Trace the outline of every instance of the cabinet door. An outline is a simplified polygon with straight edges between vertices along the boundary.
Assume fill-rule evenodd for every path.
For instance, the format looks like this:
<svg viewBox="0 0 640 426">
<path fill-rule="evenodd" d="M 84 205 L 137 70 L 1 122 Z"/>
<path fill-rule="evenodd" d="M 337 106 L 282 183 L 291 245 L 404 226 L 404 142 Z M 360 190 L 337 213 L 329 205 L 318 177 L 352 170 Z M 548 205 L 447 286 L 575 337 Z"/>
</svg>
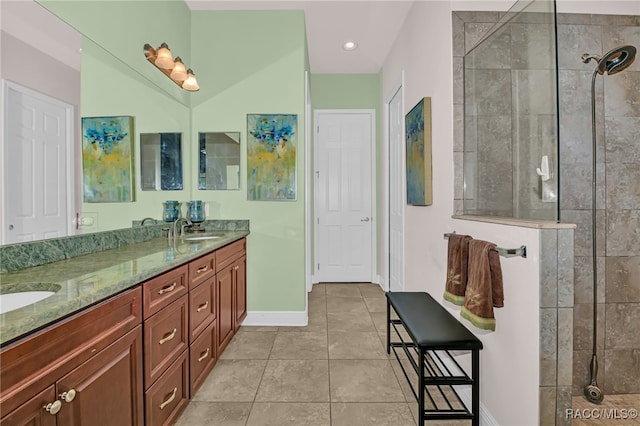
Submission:
<svg viewBox="0 0 640 426">
<path fill-rule="evenodd" d="M 218 341 L 217 343 L 218 355 L 220 355 L 233 336 L 234 332 L 234 325 L 235 313 L 233 309 L 233 286 L 235 271 L 233 264 L 217 272 L 216 286 L 218 305 Z"/>
<path fill-rule="evenodd" d="M 239 329 L 242 321 L 247 316 L 246 295 L 246 256 L 242 256 L 235 264 L 234 290 L 235 300 L 234 298 L 235 306 L 235 315 L 234 324 L 235 332 Z"/>
<path fill-rule="evenodd" d="M 142 328 L 138 326 L 92 358 L 58 381 L 56 385 L 57 393 L 63 400 L 62 407 L 58 415 L 58 424 L 66 425 L 144 425 L 142 371 Z M 65 392 L 68 396 L 68 402 L 64 401 Z"/>
<path fill-rule="evenodd" d="M 55 387 L 52 385 L 46 389 L 3 418 L 0 422 L 1 426 L 21 426 L 25 425 L 36 426 L 56 426 L 56 418 L 55 413 L 48 412 L 46 408 L 48 404 L 53 404 L 56 400 Z"/>
</svg>

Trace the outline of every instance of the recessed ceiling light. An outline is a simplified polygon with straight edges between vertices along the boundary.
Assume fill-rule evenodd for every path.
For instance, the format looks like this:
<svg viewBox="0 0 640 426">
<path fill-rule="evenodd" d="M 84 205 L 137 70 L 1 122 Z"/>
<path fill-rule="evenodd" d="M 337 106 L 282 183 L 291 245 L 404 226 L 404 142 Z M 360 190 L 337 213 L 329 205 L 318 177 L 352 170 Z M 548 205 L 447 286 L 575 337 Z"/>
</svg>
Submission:
<svg viewBox="0 0 640 426">
<path fill-rule="evenodd" d="M 343 49 L 349 51 L 355 50 L 357 48 L 357 44 L 355 42 L 351 41 L 348 41 L 343 44 Z"/>
</svg>

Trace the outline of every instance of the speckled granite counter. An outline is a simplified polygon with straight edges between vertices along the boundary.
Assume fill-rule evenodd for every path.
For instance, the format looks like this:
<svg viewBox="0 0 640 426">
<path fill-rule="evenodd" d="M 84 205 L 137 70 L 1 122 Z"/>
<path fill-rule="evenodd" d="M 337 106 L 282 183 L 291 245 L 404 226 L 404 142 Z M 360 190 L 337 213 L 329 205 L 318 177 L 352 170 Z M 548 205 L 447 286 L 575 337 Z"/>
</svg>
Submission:
<svg viewBox="0 0 640 426">
<path fill-rule="evenodd" d="M 248 230 L 219 232 L 220 238 L 193 242 L 177 241 L 175 246 L 165 237 L 128 245 L 19 270 L 0 273 L 0 294 L 22 291 L 43 290 L 55 291 L 54 295 L 35 303 L 0 315 L 0 345 L 4 346 L 32 332 L 160 274 L 248 235 Z"/>
</svg>

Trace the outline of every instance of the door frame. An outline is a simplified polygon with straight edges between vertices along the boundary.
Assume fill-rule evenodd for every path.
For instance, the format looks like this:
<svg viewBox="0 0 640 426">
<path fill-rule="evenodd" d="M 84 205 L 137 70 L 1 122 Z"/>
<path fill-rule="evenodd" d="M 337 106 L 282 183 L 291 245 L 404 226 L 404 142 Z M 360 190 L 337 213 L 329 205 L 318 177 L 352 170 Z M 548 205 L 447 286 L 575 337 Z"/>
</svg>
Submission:
<svg viewBox="0 0 640 426">
<path fill-rule="evenodd" d="M 76 160 L 73 149 L 74 131 L 72 123 L 74 112 L 74 106 L 50 96 L 5 79 L 2 79 L 2 102 L 3 112 L 0 116 L 0 126 L 2 139 L 0 145 L 0 164 L 2 164 L 2 185 L 0 185 L 0 199 L 2 203 L 0 210 L 0 244 L 6 244 L 6 221 L 4 205 L 6 205 L 8 200 L 6 200 L 7 192 L 5 189 L 8 181 L 4 178 L 6 155 L 9 139 L 8 134 L 7 117 L 9 109 L 9 89 L 13 90 L 25 95 L 50 103 L 54 103 L 65 109 L 66 142 L 67 156 L 66 185 L 67 197 L 66 204 L 67 210 L 66 231 L 66 235 L 72 235 L 76 224 L 75 187 L 74 181 L 75 175 Z"/>
<path fill-rule="evenodd" d="M 371 183 L 371 212 L 372 216 L 371 239 L 371 262 L 372 268 L 371 275 L 373 283 L 380 283 L 380 277 L 377 273 L 377 220 L 377 193 L 376 189 L 378 184 L 376 169 L 377 148 L 376 137 L 376 113 L 375 109 L 313 109 L 313 115 L 314 119 L 313 126 L 314 143 L 313 144 L 313 169 L 310 174 L 312 173 L 314 193 L 313 197 L 314 203 L 313 211 L 312 232 L 314 239 L 314 250 L 312 266 L 312 283 L 316 283 L 320 282 L 317 268 L 317 264 L 319 249 L 319 227 L 317 226 L 319 218 L 318 206 L 319 204 L 318 196 L 319 192 L 318 177 L 319 168 L 318 159 L 318 120 L 320 115 L 367 114 L 370 116 L 371 129 Z"/>
<path fill-rule="evenodd" d="M 391 192 L 390 169 L 390 125 L 389 118 L 390 110 L 389 106 L 396 93 L 400 91 L 404 105 L 404 70 L 401 70 L 400 74 L 389 90 L 383 101 L 383 163 L 382 167 L 383 179 L 383 196 L 384 200 L 383 205 L 383 236 L 384 234 L 383 248 L 384 252 L 382 257 L 383 279 L 382 286 L 385 291 L 390 291 L 390 196 Z M 404 246 L 405 214 L 405 202 L 402 206 L 403 248 Z M 403 267 L 402 274 L 402 289 L 404 292 L 404 278 L 405 272 Z M 405 178 L 402 179 L 403 185 L 399 190 L 404 191 L 404 182 Z M 402 162 L 405 164 L 406 159 Z M 404 116 L 402 120 L 404 124 Z"/>
</svg>

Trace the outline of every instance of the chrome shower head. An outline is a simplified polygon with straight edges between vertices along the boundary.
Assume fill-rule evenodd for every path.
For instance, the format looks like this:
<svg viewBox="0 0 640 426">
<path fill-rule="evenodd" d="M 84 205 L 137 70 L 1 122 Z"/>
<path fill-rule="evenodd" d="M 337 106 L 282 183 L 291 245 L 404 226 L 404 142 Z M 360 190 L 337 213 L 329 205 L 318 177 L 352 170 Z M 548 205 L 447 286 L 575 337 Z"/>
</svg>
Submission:
<svg viewBox="0 0 640 426">
<path fill-rule="evenodd" d="M 622 71 L 632 64 L 636 56 L 637 50 L 634 46 L 626 45 L 614 49 L 602 56 L 592 55 L 586 53 L 582 55 L 582 61 L 587 64 L 591 59 L 595 59 L 597 61 L 598 65 L 596 70 L 598 74 L 602 75 L 606 72 L 608 75 L 612 75 Z"/>
</svg>

